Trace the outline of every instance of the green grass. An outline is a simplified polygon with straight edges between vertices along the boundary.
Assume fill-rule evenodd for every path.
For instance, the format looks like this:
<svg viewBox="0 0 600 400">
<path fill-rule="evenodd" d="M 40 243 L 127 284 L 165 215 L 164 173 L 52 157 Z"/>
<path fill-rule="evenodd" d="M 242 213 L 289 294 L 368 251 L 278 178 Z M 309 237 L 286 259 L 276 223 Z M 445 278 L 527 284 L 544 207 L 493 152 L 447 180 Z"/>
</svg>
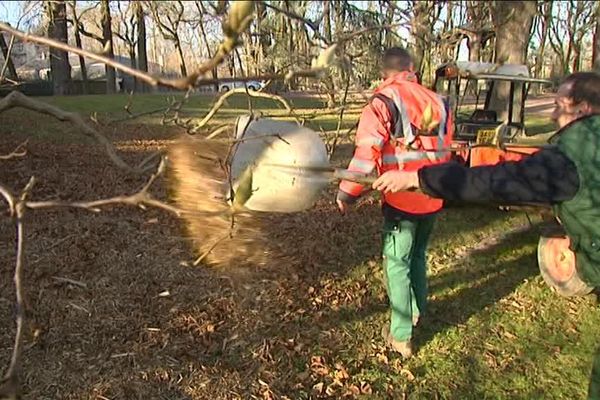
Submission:
<svg viewBox="0 0 600 400">
<path fill-rule="evenodd" d="M 105 124 L 115 120 L 126 119 L 129 115 L 124 108 L 129 104 L 130 113 L 135 114 L 164 109 L 174 100 L 178 101 L 184 98 L 182 94 L 167 95 L 163 94 L 137 94 L 131 102 L 129 96 L 122 94 L 110 95 L 66 96 L 38 97 L 40 101 L 47 102 L 66 110 L 79 113 L 86 118 L 94 118 Z M 295 97 L 287 100 L 293 107 L 296 115 L 301 118 L 306 118 L 305 125 L 317 131 L 336 131 L 338 123 L 338 114 L 311 116 L 315 112 L 323 110 L 324 103 L 321 99 L 308 97 Z M 29 130 L 20 132 L 24 135 L 33 135 L 44 140 L 56 140 L 60 142 L 79 141 L 85 140 L 67 126 L 46 116 L 45 123 L 40 125 L 33 131 Z M 238 116 L 248 112 L 249 100 L 244 94 L 237 94 L 230 97 L 207 126 L 206 132 L 224 123 L 233 123 Z M 214 102 L 214 96 L 203 94 L 191 96 L 182 108 L 181 117 L 195 123 L 201 120 L 211 108 Z M 294 120 L 279 102 L 263 98 L 250 98 L 253 111 L 284 120 Z M 545 136 L 540 135 L 554 130 L 554 124 L 545 116 L 529 115 L 526 120 L 528 136 L 527 141 L 542 141 Z M 343 131 L 352 127 L 359 118 L 361 102 L 351 103 L 340 126 Z M 124 124 L 131 123 L 149 125 L 162 125 L 162 111 L 137 118 Z M 14 110 L 9 113 L 17 121 L 24 115 L 20 110 Z M 9 122 L 10 127 L 18 132 L 21 124 Z M 62 135 L 55 135 L 55 131 L 61 131 Z"/>
<path fill-rule="evenodd" d="M 135 95 L 132 102 L 128 95 L 118 94 L 114 95 L 65 96 L 40 97 L 37 99 L 65 110 L 81 114 L 88 122 L 99 121 L 100 125 L 109 125 L 113 127 L 124 127 L 128 124 L 141 124 L 149 127 L 163 125 L 163 112 L 173 100 L 180 101 L 184 95 L 143 94 Z M 316 112 L 323 111 L 323 103 L 319 98 L 297 97 L 286 99 L 294 109 L 294 115 L 290 115 L 279 101 L 263 98 L 251 98 L 252 111 L 278 119 L 294 121 L 294 116 L 305 120 L 305 125 L 318 132 L 336 131 L 338 123 L 338 112 L 325 115 L 312 115 Z M 11 132 L 27 137 L 53 141 L 61 143 L 76 142 L 92 143 L 90 139 L 83 137 L 68 124 L 47 116 L 36 117 L 40 123 L 32 130 L 30 121 L 26 121 L 32 114 L 15 108 L 4 114 L 4 127 Z M 248 98 L 242 94 L 236 94 L 227 99 L 223 106 L 204 128 L 205 134 L 225 123 L 234 123 L 238 116 L 248 113 L 249 105 Z M 180 115 L 183 120 L 190 120 L 192 124 L 198 123 L 210 110 L 216 99 L 212 95 L 193 95 L 182 107 Z M 354 125 L 360 110 L 357 104 L 350 104 L 350 108 L 345 113 L 340 129 L 344 131 Z M 125 119 L 132 114 L 141 114 L 157 109 L 158 112 L 128 120 Z M 114 124 L 110 123 L 117 120 L 125 120 Z M 129 114 L 124 108 L 129 104 Z"/>
<path fill-rule="evenodd" d="M 478 251 L 466 258 L 456 255 L 456 249 L 475 247 L 483 238 L 500 234 L 527 221 L 522 214 L 502 214 L 498 211 L 454 209 L 446 212 L 438 223 L 430 258 L 431 271 L 430 280 L 431 291 L 430 316 L 417 331 L 415 339 L 420 346 L 418 356 L 403 364 L 374 362 L 370 343 L 377 338 L 378 329 L 388 318 L 387 311 L 378 311 L 367 318 L 347 323 L 345 328 L 353 350 L 336 358 L 345 364 L 355 363 L 357 359 L 366 359 L 356 371 L 356 380 L 368 380 L 380 392 L 369 398 L 388 398 L 385 388 L 392 386 L 396 394 L 406 393 L 410 399 L 504 399 L 508 398 L 531 399 L 581 399 L 585 397 L 593 352 L 597 344 L 595 327 L 600 321 L 595 301 L 591 298 L 565 299 L 550 291 L 538 275 L 535 257 L 537 238 L 535 232 L 516 233 L 504 238 L 495 246 Z M 365 264 L 357 266 L 342 285 L 350 285 L 362 276 L 373 289 L 374 298 L 383 296 L 384 290 L 378 278 L 380 266 L 373 268 Z"/>
<path fill-rule="evenodd" d="M 556 124 L 547 116 L 531 115 L 527 117 L 525 124 L 528 135 L 535 135 L 548 133 L 556 131 Z"/>
</svg>

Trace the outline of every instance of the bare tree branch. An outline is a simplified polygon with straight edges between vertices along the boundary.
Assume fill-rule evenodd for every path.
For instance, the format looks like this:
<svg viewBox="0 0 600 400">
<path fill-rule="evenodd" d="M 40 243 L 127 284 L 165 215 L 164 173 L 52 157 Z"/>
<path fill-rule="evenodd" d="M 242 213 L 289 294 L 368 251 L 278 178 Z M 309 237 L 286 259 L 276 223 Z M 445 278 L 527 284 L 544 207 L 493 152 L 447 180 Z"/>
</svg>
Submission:
<svg viewBox="0 0 600 400">
<path fill-rule="evenodd" d="M 303 70 L 291 70 L 285 73 L 275 73 L 269 74 L 253 75 L 242 77 L 226 77 L 215 79 L 214 78 L 208 79 L 199 79 L 196 84 L 196 86 L 205 86 L 212 85 L 216 83 L 244 82 L 255 81 L 282 80 L 280 79 L 289 80 L 299 77 L 317 77 L 321 71 L 314 69 L 307 69 Z"/>
<path fill-rule="evenodd" d="M 172 79 L 153 76 L 147 73 L 120 63 L 111 58 L 98 54 L 55 40 L 45 37 L 34 35 L 15 29 L 5 23 L 0 23 L 0 31 L 5 31 L 25 41 L 37 43 L 80 55 L 103 63 L 109 66 L 122 71 L 153 86 L 161 86 L 170 87 L 175 89 L 184 90 L 195 86 L 198 78 L 206 73 L 222 62 L 225 58 L 238 44 L 237 35 L 246 29 L 252 19 L 252 14 L 243 20 L 238 28 L 239 32 L 230 31 L 230 36 L 226 37 L 224 41 L 219 47 L 212 58 L 200 66 L 196 71 L 189 75 L 178 79 Z"/>
<path fill-rule="evenodd" d="M 61 121 L 69 121 L 79 129 L 86 136 L 90 137 L 103 146 L 111 161 L 118 167 L 124 170 L 134 173 L 145 173 L 155 167 L 145 165 L 148 161 L 146 160 L 136 167 L 131 167 L 118 156 L 111 142 L 102 134 L 84 122 L 82 118 L 76 113 L 67 112 L 54 106 L 28 97 L 17 91 L 14 91 L 0 101 L 0 113 L 15 107 L 23 107 L 44 114 L 52 116 Z"/>
<path fill-rule="evenodd" d="M 311 29 L 314 33 L 315 37 L 322 41 L 327 45 L 331 44 L 320 32 L 319 24 L 315 21 L 310 20 L 295 13 L 291 11 L 280 8 L 268 2 L 264 2 L 265 6 L 272 9 L 277 12 L 281 13 L 292 19 L 298 20 L 302 22 Z"/>
<path fill-rule="evenodd" d="M 15 202 L 14 197 L 9 189 L 0 183 L 0 193 L 3 197 L 7 203 L 9 208 L 9 212 L 10 216 L 13 216 L 15 212 Z"/>
<path fill-rule="evenodd" d="M 231 128 L 232 125 L 231 124 L 228 124 L 221 126 L 216 129 L 207 136 L 206 139 L 213 139 L 217 136 Z"/>
<path fill-rule="evenodd" d="M 2 383 L 0 387 L 0 393 L 5 397 L 18 398 L 20 389 L 19 382 L 19 376 L 21 361 L 21 356 L 24 338 L 23 331 L 25 307 L 22 282 L 23 266 L 23 252 L 24 234 L 23 219 L 25 211 L 24 205 L 28 195 L 32 188 L 35 180 L 32 176 L 28 183 L 21 194 L 18 201 L 15 202 L 14 196 L 10 201 L 7 197 L 7 201 L 14 204 L 14 214 L 16 217 L 17 248 L 16 261 L 13 280 L 15 285 L 16 307 L 16 330 L 13 351 L 11 357 L 9 366 Z M 11 197 L 10 193 L 2 193 Z"/>
<path fill-rule="evenodd" d="M 237 88 L 224 93 L 217 100 L 209 112 L 205 116 L 189 133 L 194 133 L 203 128 L 214 116 L 223 105 L 226 99 L 237 93 L 247 93 L 249 96 L 267 98 L 277 101 L 283 105 L 291 116 L 293 113 L 293 109 L 287 100 L 281 96 L 273 94 L 250 90 L 243 88 Z"/>
<path fill-rule="evenodd" d="M 24 230 L 23 220 L 27 209 L 33 210 L 38 209 L 69 207 L 80 208 L 95 212 L 99 212 L 99 207 L 117 204 L 135 205 L 142 208 L 149 206 L 163 209 L 180 216 L 182 211 L 170 205 L 155 199 L 148 191 L 157 178 L 164 173 L 166 161 L 163 157 L 158 167 L 139 192 L 129 196 L 117 196 L 112 198 L 86 202 L 41 201 L 42 202 L 28 201 L 27 198 L 35 182 L 35 177 L 31 178 L 19 197 L 17 199 L 8 188 L 0 183 L 0 193 L 8 204 L 11 217 L 15 218 L 17 234 L 16 242 L 17 246 L 16 263 L 14 273 L 14 280 L 16 300 L 16 330 L 13 350 L 8 369 L 3 379 L 0 383 L 0 399 L 18 399 L 20 395 L 19 378 L 24 337 L 25 311 L 25 306 L 23 286 Z"/>
<path fill-rule="evenodd" d="M 1 83 L 5 80 L 5 76 L 6 72 L 9 68 L 9 65 L 12 65 L 13 70 L 14 68 L 14 64 L 11 64 L 11 55 L 15 39 L 15 36 L 13 35 L 10 40 L 7 51 L 6 50 L 6 55 L 4 55 L 5 60 L 1 71 L 0 72 L 0 83 Z M 15 71 L 12 72 L 15 72 L 14 76 L 11 78 L 18 80 L 17 76 Z"/>
</svg>

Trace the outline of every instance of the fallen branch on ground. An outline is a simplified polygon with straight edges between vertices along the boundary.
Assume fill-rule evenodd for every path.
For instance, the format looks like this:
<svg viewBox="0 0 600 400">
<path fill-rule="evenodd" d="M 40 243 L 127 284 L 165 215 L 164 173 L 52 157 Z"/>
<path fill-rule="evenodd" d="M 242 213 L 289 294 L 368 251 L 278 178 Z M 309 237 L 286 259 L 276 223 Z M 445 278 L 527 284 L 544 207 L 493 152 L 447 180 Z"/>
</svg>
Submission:
<svg viewBox="0 0 600 400">
<path fill-rule="evenodd" d="M 25 211 L 25 203 L 28 195 L 32 188 L 35 180 L 32 177 L 17 200 L 9 191 L 4 188 L 0 190 L 10 207 L 10 214 L 16 218 L 17 248 L 16 260 L 13 279 L 15 286 L 16 308 L 16 331 L 14 345 L 8 369 L 0 386 L 0 395 L 4 398 L 19 398 L 20 394 L 19 375 L 21 363 L 21 356 L 24 338 L 23 326 L 25 321 L 25 310 L 24 295 L 22 283 L 23 265 L 23 250 L 24 234 L 23 219 Z"/>
<path fill-rule="evenodd" d="M 61 121 L 69 121 L 79 129 L 82 134 L 93 139 L 98 143 L 103 146 L 111 161 L 118 167 L 128 172 L 140 174 L 155 168 L 155 165 L 148 165 L 160 154 L 156 153 L 152 154 L 135 167 L 129 166 L 122 158 L 118 156 L 113 145 L 106 137 L 86 123 L 77 113 L 69 112 L 63 110 L 55 106 L 30 98 L 19 92 L 14 91 L 0 100 L 0 113 L 12 108 L 21 107 L 51 116 Z"/>
<path fill-rule="evenodd" d="M 162 158 L 158 168 L 141 190 L 131 195 L 123 195 L 110 198 L 91 201 L 78 201 L 74 202 L 62 201 L 49 201 L 25 202 L 25 207 L 31 209 L 54 208 L 77 208 L 86 209 L 90 211 L 96 212 L 100 211 L 99 207 L 110 205 L 125 204 L 139 207 L 145 210 L 145 206 L 149 206 L 163 209 L 172 213 L 177 216 L 181 216 L 181 211 L 173 206 L 155 199 L 148 191 L 150 187 L 159 176 L 164 173 L 166 163 L 164 158 Z"/>
<path fill-rule="evenodd" d="M 25 146 L 28 142 L 28 140 L 26 140 L 20 144 L 10 153 L 6 155 L 0 155 L 0 160 L 8 160 L 14 158 L 22 157 L 26 155 L 27 153 Z"/>
<path fill-rule="evenodd" d="M 173 213 L 177 216 L 181 216 L 181 210 L 155 199 L 148 191 L 159 176 L 164 173 L 166 163 L 163 157 L 158 167 L 138 193 L 127 196 L 117 196 L 112 198 L 87 202 L 49 201 L 29 201 L 28 197 L 35 183 L 35 178 L 31 177 L 28 183 L 19 196 L 14 195 L 6 186 L 0 184 L 0 194 L 7 204 L 10 217 L 14 218 L 16 226 L 16 260 L 14 272 L 14 279 L 16 302 L 16 330 L 13 350 L 8 369 L 0 384 L 0 399 L 20 399 L 20 388 L 19 379 L 24 338 L 25 310 L 23 283 L 24 253 L 23 249 L 25 236 L 23 220 L 27 210 L 69 207 L 80 208 L 95 212 L 100 211 L 98 207 L 120 204 L 133 205 L 143 208 L 147 206 L 159 208 Z"/>
</svg>

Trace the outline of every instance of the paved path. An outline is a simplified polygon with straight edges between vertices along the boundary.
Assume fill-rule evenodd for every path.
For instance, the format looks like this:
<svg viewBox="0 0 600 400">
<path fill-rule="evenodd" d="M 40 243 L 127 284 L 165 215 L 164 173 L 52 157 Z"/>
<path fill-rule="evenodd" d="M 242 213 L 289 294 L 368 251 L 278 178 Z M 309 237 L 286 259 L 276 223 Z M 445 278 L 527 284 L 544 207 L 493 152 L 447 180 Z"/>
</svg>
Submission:
<svg viewBox="0 0 600 400">
<path fill-rule="evenodd" d="M 554 94 L 546 94 L 534 97 L 527 100 L 525 106 L 526 113 L 532 113 L 550 116 L 554 106 Z"/>
</svg>

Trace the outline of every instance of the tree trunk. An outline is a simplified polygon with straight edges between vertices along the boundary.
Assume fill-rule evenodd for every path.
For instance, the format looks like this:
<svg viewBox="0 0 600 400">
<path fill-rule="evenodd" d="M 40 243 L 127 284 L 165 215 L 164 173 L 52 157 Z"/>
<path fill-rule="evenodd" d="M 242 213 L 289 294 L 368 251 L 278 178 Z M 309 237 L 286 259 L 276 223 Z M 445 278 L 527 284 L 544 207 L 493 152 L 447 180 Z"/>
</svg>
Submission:
<svg viewBox="0 0 600 400">
<path fill-rule="evenodd" d="M 101 5 L 101 20 L 105 57 L 114 58 L 113 43 L 111 21 L 111 17 L 109 5 L 109 0 L 102 0 Z M 114 68 L 107 65 L 105 66 L 106 76 L 106 84 L 107 94 L 112 94 L 116 93 L 116 73 Z"/>
<path fill-rule="evenodd" d="M 73 17 L 73 21 L 75 40 L 77 47 L 82 48 L 82 44 L 80 31 L 79 20 L 76 9 L 76 0 L 71 3 Z M 89 94 L 89 89 L 87 73 L 87 69 L 85 59 L 83 56 L 79 55 L 80 70 L 81 74 L 82 84 L 82 94 Z"/>
<path fill-rule="evenodd" d="M 84 57 L 80 55 L 79 58 L 81 77 L 83 83 L 82 88 L 83 94 L 88 94 L 89 90 L 86 62 Z M 79 30 L 76 25 L 74 29 L 75 35 L 75 39 L 77 47 L 82 48 L 82 44 L 81 37 Z"/>
<path fill-rule="evenodd" d="M 210 59 L 213 57 L 213 53 L 209 43 L 204 25 L 204 20 L 199 25 L 202 37 L 207 53 L 207 54 Z M 201 0 L 199 2 L 195 2 L 201 15 L 201 19 L 206 13 L 206 11 L 203 4 Z M 213 79 L 218 80 L 218 70 L 216 66 L 212 70 L 212 75 Z M 215 92 L 218 92 L 219 88 L 218 82 L 215 82 L 213 88 Z"/>
<path fill-rule="evenodd" d="M 525 64 L 529 37 L 536 9 L 536 3 L 529 1 L 497 1 L 495 5 L 494 25 L 496 30 L 495 59 L 497 64 Z M 506 120 L 510 88 L 510 84 L 503 82 L 495 82 L 491 98 L 490 108 L 496 111 L 500 120 Z M 521 92 L 516 84 L 512 120 L 519 122 L 521 118 L 521 108 L 519 107 L 521 99 Z"/>
<path fill-rule="evenodd" d="M 4 63 L 7 67 L 7 77 L 12 80 L 17 81 L 18 77 L 15 67 L 10 54 L 9 55 L 8 47 L 3 34 L 0 32 L 0 46 L 4 59 Z"/>
<path fill-rule="evenodd" d="M 541 78 L 543 74 L 544 61 L 545 57 L 545 51 L 548 34 L 552 16 L 552 1 L 545 1 L 542 7 L 542 14 L 540 18 L 541 27 L 541 31 L 540 44 L 536 57 L 536 63 L 534 67 L 534 76 L 537 78 Z"/>
<path fill-rule="evenodd" d="M 567 34 L 568 38 L 567 50 L 565 59 L 564 68 L 565 68 L 564 73 L 565 75 L 569 73 L 569 60 L 571 60 L 572 52 L 573 54 L 575 29 L 576 21 L 573 20 L 573 8 L 567 4 L 567 14 L 568 30 Z"/>
<path fill-rule="evenodd" d="M 575 72 L 579 71 L 580 67 L 581 50 L 579 45 L 578 44 L 574 44 L 573 49 L 573 55 L 572 59 L 571 72 Z"/>
<path fill-rule="evenodd" d="M 324 36 L 330 44 L 332 41 L 331 16 L 331 0 L 325 0 L 323 3 L 323 12 L 324 32 Z M 335 100 L 335 86 L 331 75 L 328 75 L 324 81 L 324 84 L 326 88 L 327 102 L 327 108 L 335 108 L 336 101 Z"/>
<path fill-rule="evenodd" d="M 136 44 L 132 43 L 128 46 L 128 52 L 130 59 L 130 65 L 133 69 L 137 67 L 136 52 L 135 45 Z M 125 82 L 130 79 L 132 80 L 133 85 L 134 86 L 129 88 L 135 91 L 138 90 L 138 81 L 135 77 L 125 76 L 123 80 L 123 85 L 122 89 L 126 89 L 125 86 Z"/>
<path fill-rule="evenodd" d="M 265 52 L 266 46 L 263 46 L 264 39 L 262 33 L 263 20 L 267 17 L 267 10 L 263 2 L 256 2 L 256 9 L 255 32 L 257 36 L 253 45 L 253 57 L 254 63 L 256 67 L 256 73 L 259 74 L 263 73 L 266 69 L 264 63 Z"/>
<path fill-rule="evenodd" d="M 185 56 L 184 56 L 179 36 L 176 33 L 175 38 L 175 47 L 178 53 L 180 61 L 180 70 L 182 77 L 186 77 L 187 75 L 187 69 L 185 61 Z"/>
<path fill-rule="evenodd" d="M 141 1 L 135 1 L 136 8 L 135 13 L 136 17 L 137 27 L 137 68 L 143 71 L 148 72 L 147 46 L 145 16 Z M 136 81 L 136 91 L 145 92 L 148 90 L 148 86 L 144 83 L 140 81 Z"/>
<path fill-rule="evenodd" d="M 411 33 L 414 39 L 413 56 L 416 71 L 423 72 L 424 66 L 424 58 L 427 45 L 427 38 L 430 28 L 426 23 L 429 5 L 427 1 L 413 1 L 413 16 L 411 20 Z"/>
<path fill-rule="evenodd" d="M 595 28 L 593 38 L 592 63 L 592 68 L 598 72 L 600 72 L 600 2 L 597 5 L 595 17 L 596 19 Z"/>
<path fill-rule="evenodd" d="M 50 55 L 50 65 L 53 84 L 53 93 L 56 95 L 64 95 L 70 93 L 71 79 L 71 67 L 69 61 L 67 52 L 60 50 L 51 47 L 49 51 Z M 67 24 L 66 5 L 64 1 L 48 1 L 47 5 L 49 12 L 48 37 L 68 44 L 68 35 Z"/>
<path fill-rule="evenodd" d="M 394 38 L 392 28 L 387 27 L 385 30 L 385 40 L 384 45 L 385 49 L 392 47 L 393 47 L 395 41 Z M 391 25 L 393 21 L 394 15 L 394 8 L 391 6 L 393 5 L 391 1 L 387 4 L 386 17 L 386 23 L 387 25 Z"/>
<path fill-rule="evenodd" d="M 323 12 L 324 34 L 325 38 L 330 44 L 332 40 L 331 17 L 331 0 L 324 0 L 323 3 Z"/>
<path fill-rule="evenodd" d="M 469 50 L 469 61 L 475 62 L 479 62 L 481 59 L 481 47 L 482 39 L 481 35 L 475 32 L 469 32 L 467 35 L 467 46 Z"/>
</svg>

